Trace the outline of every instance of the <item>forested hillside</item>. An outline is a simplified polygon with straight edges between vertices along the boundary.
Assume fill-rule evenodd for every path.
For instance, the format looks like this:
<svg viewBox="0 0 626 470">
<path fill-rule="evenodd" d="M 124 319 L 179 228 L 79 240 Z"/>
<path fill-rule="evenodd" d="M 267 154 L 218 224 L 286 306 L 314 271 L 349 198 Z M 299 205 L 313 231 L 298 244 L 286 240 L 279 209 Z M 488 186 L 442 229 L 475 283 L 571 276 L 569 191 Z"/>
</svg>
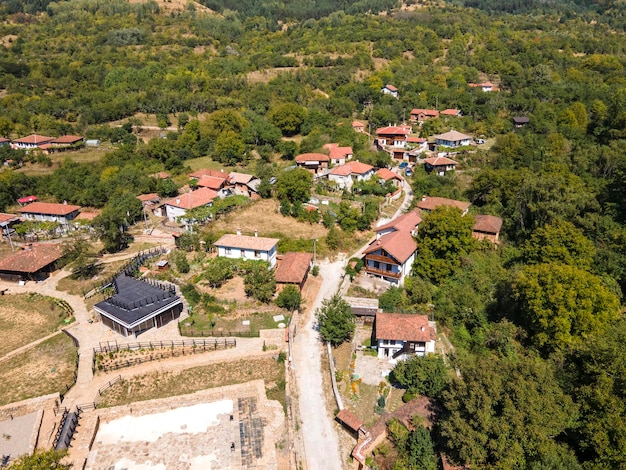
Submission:
<svg viewBox="0 0 626 470">
<path fill-rule="evenodd" d="M 449 334 L 456 349 L 452 359 L 461 372 L 439 396 L 442 412 L 434 431 L 436 447 L 457 463 L 479 468 L 584 469 L 626 468 L 626 324 L 623 307 L 626 275 L 626 47 L 624 6 L 611 2 L 423 2 L 403 8 L 394 3 L 367 1 L 322 2 L 206 1 L 166 9 L 163 2 L 127 2 L 123 0 L 70 0 L 61 2 L 7 2 L 0 6 L 0 135 L 13 138 L 33 133 L 56 136 L 69 132 L 112 142 L 117 148 L 94 165 L 67 161 L 44 176 L 31 176 L 27 168 L 0 171 L 0 210 L 4 210 L 27 193 L 107 210 L 140 214 L 134 196 L 145 191 L 173 192 L 146 175 L 164 169 L 183 176 L 187 160 L 208 156 L 224 165 L 250 168 L 266 181 L 299 153 L 319 151 L 328 141 L 352 146 L 358 159 L 374 161 L 367 136 L 355 134 L 349 123 L 360 118 L 372 129 L 407 120 L 412 108 L 460 109 L 463 117 L 431 119 L 414 131 L 424 137 L 454 129 L 487 139 L 493 144 L 457 154 L 461 170 L 441 177 L 415 169 L 413 192 L 472 201 L 471 214 L 492 214 L 504 219 L 500 248 L 474 241 L 457 213 L 440 214 L 418 236 L 418 263 L 403 289 L 392 289 L 385 300 L 396 311 L 430 313 Z M 164 129 L 176 115 L 178 129 L 144 144 L 131 131 L 139 112 L 155 115 Z M 18 163 L 31 157 L 3 146 L 0 156 Z M 386 83 L 399 88 L 399 99 L 379 93 Z M 494 83 L 499 91 L 485 92 L 469 83 Z M 529 117 L 526 127 L 514 127 L 513 117 Z M 122 128 L 108 125 L 122 119 Z"/>
</svg>

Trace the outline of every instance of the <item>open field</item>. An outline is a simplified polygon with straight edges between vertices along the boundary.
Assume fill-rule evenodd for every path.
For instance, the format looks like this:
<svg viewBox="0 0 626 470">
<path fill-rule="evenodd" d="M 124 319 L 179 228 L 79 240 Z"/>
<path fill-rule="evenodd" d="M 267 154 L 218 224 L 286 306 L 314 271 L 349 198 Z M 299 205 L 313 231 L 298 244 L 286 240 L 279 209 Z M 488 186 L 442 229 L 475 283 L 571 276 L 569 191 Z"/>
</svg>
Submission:
<svg viewBox="0 0 626 470">
<path fill-rule="evenodd" d="M 28 344 L 52 333 L 68 318 L 66 311 L 52 298 L 36 294 L 17 294 L 0 296 L 0 329 L 3 333 L 3 340 L 0 344 L 0 357 L 18 348 Z"/>
<path fill-rule="evenodd" d="M 216 221 L 212 226 L 214 230 L 235 233 L 239 227 L 244 234 L 253 234 L 254 230 L 258 230 L 259 236 L 270 236 L 275 237 L 280 234 L 291 239 L 319 239 L 325 236 L 327 231 L 322 224 L 310 224 L 297 221 L 295 218 L 282 216 L 278 211 L 279 203 L 272 199 L 258 201 L 241 211 L 236 211 Z"/>
<path fill-rule="evenodd" d="M 115 274 L 119 269 L 127 263 L 127 259 L 99 265 L 101 269 L 95 277 L 87 279 L 82 279 L 74 278 L 73 275 L 67 276 L 62 279 L 60 279 L 57 285 L 57 290 L 67 292 L 76 295 L 82 295 L 91 290 L 94 286 Z"/>
<path fill-rule="evenodd" d="M 40 163 L 27 163 L 15 171 L 27 174 L 31 176 L 40 176 L 50 174 L 60 167 L 63 162 L 67 159 L 71 160 L 77 163 L 86 164 L 90 164 L 99 162 L 105 154 L 111 151 L 114 147 L 108 143 L 103 143 L 100 147 L 96 148 L 90 147 L 86 147 L 79 150 L 73 151 L 55 153 L 48 155 L 53 164 L 50 167 Z"/>
<path fill-rule="evenodd" d="M 278 400 L 285 407 L 285 368 L 283 363 L 270 358 L 253 358 L 244 360 L 192 368 L 180 371 L 164 372 L 156 372 L 135 377 L 129 380 L 122 380 L 115 384 L 102 395 L 99 403 L 99 407 L 110 407 L 159 398 L 163 398 L 192 393 L 201 390 L 230 385 L 243 383 L 258 379 L 265 380 L 268 399 Z"/>
<path fill-rule="evenodd" d="M 44 342 L 29 350 L 4 361 L 0 363 L 0 405 L 11 403 L 52 393 L 65 391 L 66 385 L 73 384 L 77 363 L 77 352 L 73 340 L 64 333 L 59 333 Z"/>
</svg>

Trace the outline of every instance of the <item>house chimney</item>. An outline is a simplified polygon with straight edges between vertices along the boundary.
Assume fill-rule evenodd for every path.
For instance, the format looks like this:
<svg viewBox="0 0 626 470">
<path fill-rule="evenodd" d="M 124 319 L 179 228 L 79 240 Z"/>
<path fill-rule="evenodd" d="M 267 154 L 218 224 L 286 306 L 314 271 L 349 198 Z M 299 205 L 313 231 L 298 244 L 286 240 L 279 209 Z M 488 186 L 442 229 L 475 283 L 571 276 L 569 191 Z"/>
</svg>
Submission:
<svg viewBox="0 0 626 470">
<path fill-rule="evenodd" d="M 376 240 L 379 240 L 381 236 L 380 232 L 377 232 L 376 235 Z"/>
<path fill-rule="evenodd" d="M 239 227 L 236 232 L 238 236 L 241 236 L 241 230 Z"/>
<path fill-rule="evenodd" d="M 254 232 L 254 236 L 257 237 L 258 237 L 258 232 L 256 229 Z"/>
<path fill-rule="evenodd" d="M 63 202 L 64 205 L 67 205 L 67 201 L 65 199 Z"/>
<path fill-rule="evenodd" d="M 176 199 L 176 204 L 180 204 L 181 203 L 181 199 L 179 198 Z"/>
<path fill-rule="evenodd" d="M 423 195 L 421 200 L 423 201 L 421 202 L 426 201 L 427 197 L 426 195 Z"/>
<path fill-rule="evenodd" d="M 425 328 L 423 325 L 421 328 L 422 333 L 424 330 L 425 332 Z"/>
</svg>

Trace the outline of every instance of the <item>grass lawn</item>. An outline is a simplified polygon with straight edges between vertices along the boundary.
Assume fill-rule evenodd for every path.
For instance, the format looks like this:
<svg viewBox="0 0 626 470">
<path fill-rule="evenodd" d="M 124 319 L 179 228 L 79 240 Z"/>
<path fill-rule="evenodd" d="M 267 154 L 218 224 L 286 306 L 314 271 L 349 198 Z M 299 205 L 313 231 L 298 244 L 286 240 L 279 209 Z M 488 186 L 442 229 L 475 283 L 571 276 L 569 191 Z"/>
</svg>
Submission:
<svg viewBox="0 0 626 470">
<path fill-rule="evenodd" d="M 52 166 L 48 166 L 38 163 L 27 163 L 15 171 L 27 174 L 31 176 L 40 176 L 50 174 L 60 167 L 65 160 L 68 159 L 81 164 L 85 163 L 88 164 L 99 162 L 105 154 L 113 150 L 113 145 L 104 142 L 99 148 L 87 147 L 74 151 L 54 153 L 49 155 L 52 162 Z"/>
<path fill-rule="evenodd" d="M 128 260 L 122 260 L 99 265 L 103 268 L 96 277 L 85 279 L 78 279 L 71 275 L 59 280 L 57 286 L 57 290 L 67 292 L 76 295 L 83 295 L 104 280 L 109 278 L 128 262 Z"/>
<path fill-rule="evenodd" d="M 203 331 L 206 336 L 210 335 L 214 332 L 218 334 L 221 332 L 226 335 L 230 332 L 252 332 L 256 333 L 262 329 L 273 329 L 278 327 L 278 323 L 283 323 L 287 324 L 290 316 L 283 310 L 278 310 L 271 312 L 255 312 L 240 318 L 229 318 L 227 313 L 221 314 L 224 316 L 215 315 L 213 319 L 215 323 L 213 329 L 211 327 L 211 320 L 209 316 L 203 313 L 194 313 L 181 324 L 181 334 L 184 336 L 186 332 L 196 335 Z M 273 315 L 282 315 L 286 318 L 277 323 L 273 320 Z M 243 325 L 242 320 L 249 320 L 251 325 Z"/>
<path fill-rule="evenodd" d="M 67 313 L 53 298 L 30 293 L 26 294 L 6 295 L 0 297 L 0 329 L 3 333 L 3 339 L 0 343 L 0 357 L 18 348 L 28 344 L 53 332 L 68 319 Z"/>
<path fill-rule="evenodd" d="M 11 403 L 56 392 L 64 392 L 67 384 L 73 384 L 77 363 L 77 352 L 72 339 L 62 332 L 37 346 L 25 352 L 0 363 L 0 405 Z"/>
<path fill-rule="evenodd" d="M 192 368 L 181 371 L 165 372 L 161 373 L 157 372 L 138 376 L 128 380 L 122 380 L 115 384 L 100 397 L 99 407 L 108 407 L 129 404 L 134 402 L 187 394 L 202 390 L 229 385 L 245 383 L 254 380 L 261 379 L 265 381 L 268 398 L 278 400 L 285 408 L 285 365 L 271 358 L 251 359 Z"/>
</svg>

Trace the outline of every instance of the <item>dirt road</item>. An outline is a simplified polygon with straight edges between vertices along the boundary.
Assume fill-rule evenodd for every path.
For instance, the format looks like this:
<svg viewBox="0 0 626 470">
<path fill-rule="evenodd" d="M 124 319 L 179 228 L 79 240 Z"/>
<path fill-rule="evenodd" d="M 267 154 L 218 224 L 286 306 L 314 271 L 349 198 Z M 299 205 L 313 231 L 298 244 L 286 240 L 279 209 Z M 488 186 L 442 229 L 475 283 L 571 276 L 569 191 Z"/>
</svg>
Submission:
<svg viewBox="0 0 626 470">
<path fill-rule="evenodd" d="M 323 279 L 321 287 L 315 300 L 308 312 L 307 326 L 299 331 L 293 341 L 292 358 L 298 389 L 301 424 L 308 470 L 340 470 L 343 466 L 338 444 L 338 438 L 333 425 L 332 418 L 328 413 L 324 398 L 322 374 L 321 353 L 322 344 L 319 339 L 315 318 L 315 310 L 321 306 L 323 300 L 331 297 L 338 290 L 344 270 L 345 261 L 342 259 L 333 263 L 327 262 L 320 263 L 320 273 Z"/>
</svg>

